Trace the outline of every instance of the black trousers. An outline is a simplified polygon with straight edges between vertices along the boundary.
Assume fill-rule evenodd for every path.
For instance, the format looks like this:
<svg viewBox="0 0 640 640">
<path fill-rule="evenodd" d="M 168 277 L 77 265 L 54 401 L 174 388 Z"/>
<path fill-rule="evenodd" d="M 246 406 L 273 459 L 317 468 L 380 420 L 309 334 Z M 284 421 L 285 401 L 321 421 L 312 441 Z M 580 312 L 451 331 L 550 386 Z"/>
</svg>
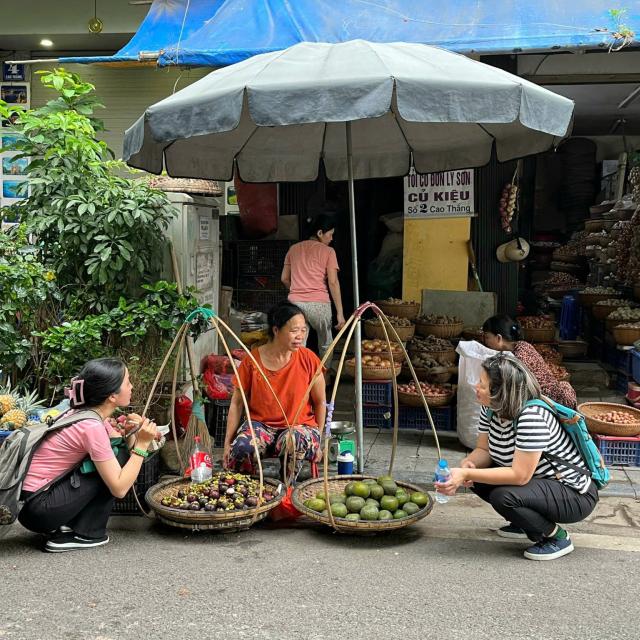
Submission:
<svg viewBox="0 0 640 640">
<path fill-rule="evenodd" d="M 29 499 L 30 492 L 23 492 L 27 501 L 20 511 L 18 520 L 26 528 L 34 532 L 47 534 L 64 525 L 69 527 L 80 536 L 90 538 L 105 537 L 107 524 L 115 499 L 98 473 L 82 474 L 74 471 L 56 482 L 47 490 Z"/>
<path fill-rule="evenodd" d="M 475 482 L 472 491 L 482 499 L 487 502 L 502 516 L 514 525 L 523 529 L 532 541 L 537 542 L 550 535 L 557 523 L 575 523 L 583 520 L 594 510 L 598 500 L 597 486 L 592 482 L 586 494 L 582 494 L 554 479 L 533 478 L 524 486 L 492 485 Z"/>
</svg>

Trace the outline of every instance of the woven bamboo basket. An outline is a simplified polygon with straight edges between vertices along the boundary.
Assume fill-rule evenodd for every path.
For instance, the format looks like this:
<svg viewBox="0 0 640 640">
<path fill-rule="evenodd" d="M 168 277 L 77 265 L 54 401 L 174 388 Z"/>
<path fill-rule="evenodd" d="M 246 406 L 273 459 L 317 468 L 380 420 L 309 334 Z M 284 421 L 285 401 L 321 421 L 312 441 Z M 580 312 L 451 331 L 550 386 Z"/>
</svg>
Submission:
<svg viewBox="0 0 640 640">
<path fill-rule="evenodd" d="M 418 353 L 426 353 L 428 354 L 440 362 L 445 366 L 448 364 L 454 365 L 456 361 L 457 354 L 454 348 L 440 351 L 427 351 L 423 349 L 410 349 L 409 354 L 410 356 L 414 355 Z"/>
<path fill-rule="evenodd" d="M 585 307 L 590 307 L 600 301 L 620 296 L 620 293 L 610 294 L 588 294 L 580 292 L 578 294 L 578 300 L 581 305 Z"/>
<path fill-rule="evenodd" d="M 468 327 L 470 328 L 464 328 L 462 332 L 462 338 L 465 340 L 476 340 L 474 341 L 482 342 L 484 338 L 484 333 L 481 328 L 474 328 Z"/>
<path fill-rule="evenodd" d="M 458 371 L 457 367 L 439 367 L 435 368 L 413 367 L 419 380 L 435 384 L 447 384 Z M 405 363 L 403 367 L 402 372 L 403 376 L 407 378 L 412 378 L 408 367 Z"/>
<path fill-rule="evenodd" d="M 456 393 L 452 390 L 449 393 L 437 396 L 425 396 L 425 398 L 429 407 L 441 407 L 450 405 Z M 420 395 L 398 391 L 398 400 L 400 404 L 415 407 L 422 407 L 424 406 Z"/>
<path fill-rule="evenodd" d="M 613 336 L 615 341 L 618 345 L 629 346 L 633 345 L 638 340 L 640 340 L 640 328 L 633 328 L 620 326 L 616 326 L 612 331 Z"/>
<path fill-rule="evenodd" d="M 149 179 L 149 186 L 156 189 L 167 192 L 175 192 L 204 195 L 218 197 L 222 195 L 222 190 L 217 181 L 191 178 L 175 178 L 168 176 L 154 176 Z"/>
<path fill-rule="evenodd" d="M 418 317 L 420 310 L 420 304 L 416 302 L 410 302 L 394 303 L 383 300 L 381 300 L 374 303 L 388 316 L 394 316 L 414 320 Z"/>
<path fill-rule="evenodd" d="M 419 335 L 426 336 L 432 335 L 441 338 L 454 338 L 460 336 L 464 328 L 464 323 L 460 322 L 447 324 L 439 324 L 423 322 L 416 320 L 416 331 Z"/>
<path fill-rule="evenodd" d="M 626 323 L 631 321 L 630 320 L 618 319 L 612 319 L 608 316 L 605 320 L 605 324 L 607 331 L 612 332 L 614 328 L 621 324 L 622 324 Z"/>
<path fill-rule="evenodd" d="M 620 305 L 601 305 L 595 304 L 591 307 L 591 311 L 595 319 L 602 321 L 604 321 L 610 313 L 617 309 Z"/>
<path fill-rule="evenodd" d="M 248 529 L 256 522 L 265 518 L 272 509 L 279 505 L 285 494 L 284 488 L 278 480 L 264 477 L 264 486 L 270 488 L 275 496 L 273 500 L 266 504 L 252 509 L 233 511 L 223 513 L 198 511 L 192 512 L 162 505 L 161 501 L 164 496 L 174 492 L 180 486 L 189 486 L 191 481 L 181 478 L 164 481 L 153 486 L 146 492 L 146 500 L 148 504 L 155 512 L 158 519 L 170 526 L 195 531 L 203 530 L 228 532 Z"/>
<path fill-rule="evenodd" d="M 581 264 L 581 257 L 576 254 L 558 252 L 557 250 L 552 253 L 552 258 L 554 261 L 566 263 Z"/>
<path fill-rule="evenodd" d="M 604 219 L 600 218 L 595 219 L 593 218 L 585 221 L 585 231 L 592 233 L 596 233 L 601 231 L 604 227 Z"/>
<path fill-rule="evenodd" d="M 387 381 L 399 375 L 402 369 L 402 363 L 394 363 L 395 365 L 393 370 L 389 367 L 368 367 L 362 364 L 362 376 L 363 380 L 383 380 Z M 349 376 L 353 378 L 355 377 L 355 360 L 350 360 L 345 362 L 344 367 L 345 373 Z"/>
<path fill-rule="evenodd" d="M 578 405 L 578 411 L 584 416 L 589 431 L 593 434 L 617 437 L 632 437 L 640 434 L 640 410 L 624 405 L 612 403 L 592 402 L 589 402 Z M 597 419 L 592 416 L 608 412 L 611 411 L 616 411 L 628 414 L 634 417 L 637 421 L 631 424 L 620 425 L 606 422 Z"/>
<path fill-rule="evenodd" d="M 363 348 L 362 351 L 362 355 L 376 356 L 380 356 L 381 358 L 388 359 L 388 350 L 386 349 L 381 352 L 370 351 Z M 399 351 L 392 351 L 392 356 L 394 361 L 400 363 L 404 362 L 404 354 L 401 350 Z"/>
<path fill-rule="evenodd" d="M 561 341 L 556 344 L 558 349 L 564 358 L 577 358 L 585 356 L 588 348 L 588 343 L 582 340 L 568 341 Z"/>
<path fill-rule="evenodd" d="M 556 288 L 554 289 L 550 289 L 546 291 L 547 295 L 551 298 L 556 299 L 561 299 L 567 294 L 571 293 L 572 289 L 566 288 Z"/>
<path fill-rule="evenodd" d="M 369 521 L 361 520 L 353 522 L 342 518 L 335 518 L 336 530 L 347 533 L 378 533 L 398 530 L 417 522 L 431 513 L 433 506 L 433 499 L 431 495 L 418 486 L 395 479 L 397 487 L 406 489 L 408 493 L 419 492 L 425 493 L 429 499 L 427 505 L 414 514 L 397 520 Z M 315 496 L 319 492 L 324 490 L 324 478 L 313 478 L 296 486 L 292 493 L 292 500 L 294 505 L 301 513 L 314 520 L 330 526 L 331 522 L 329 516 L 313 511 L 304 505 L 304 501 Z M 329 493 L 343 493 L 346 484 L 352 481 L 374 479 L 373 476 L 359 475 L 339 475 L 328 478 Z"/>
<path fill-rule="evenodd" d="M 366 321 L 364 324 L 364 332 L 366 337 L 370 339 L 385 339 L 384 329 L 380 324 L 376 324 Z M 411 339 L 415 333 L 415 324 L 408 327 L 394 326 L 400 340 L 405 342 Z"/>
<path fill-rule="evenodd" d="M 554 325 L 547 328 L 523 328 L 525 340 L 536 343 L 547 343 L 555 341 L 555 334 L 556 330 Z"/>
</svg>

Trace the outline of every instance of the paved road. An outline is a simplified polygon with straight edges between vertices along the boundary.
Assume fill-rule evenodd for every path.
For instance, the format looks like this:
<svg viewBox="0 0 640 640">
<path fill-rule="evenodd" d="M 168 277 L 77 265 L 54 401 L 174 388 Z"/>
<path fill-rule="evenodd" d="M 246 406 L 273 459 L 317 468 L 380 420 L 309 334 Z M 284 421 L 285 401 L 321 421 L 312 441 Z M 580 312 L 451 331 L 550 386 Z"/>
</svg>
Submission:
<svg viewBox="0 0 640 640">
<path fill-rule="evenodd" d="M 352 538 L 301 525 L 287 529 L 258 528 L 241 534 L 215 535 L 190 535 L 135 518 L 112 518 L 112 542 L 104 548 L 67 554 L 43 554 L 38 547 L 38 538 L 17 527 L 0 544 L 0 638 L 33 640 L 208 639 L 318 640 L 323 639 L 454 639 L 573 640 L 637 638 L 640 564 L 639 505 L 633 501 L 602 503 L 597 516 L 576 528 L 576 553 L 551 563 L 535 563 L 522 559 L 523 544 L 498 539 L 488 528 L 500 525 L 500 520 L 475 498 L 462 495 L 415 526 L 392 536 Z"/>
</svg>

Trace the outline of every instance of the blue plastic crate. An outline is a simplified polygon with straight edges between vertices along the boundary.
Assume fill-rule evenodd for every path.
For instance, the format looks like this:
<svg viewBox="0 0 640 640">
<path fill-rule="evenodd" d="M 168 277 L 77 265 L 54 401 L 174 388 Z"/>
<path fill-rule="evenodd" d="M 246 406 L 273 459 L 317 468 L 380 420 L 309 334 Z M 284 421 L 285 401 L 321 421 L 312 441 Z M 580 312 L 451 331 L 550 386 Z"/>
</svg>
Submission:
<svg viewBox="0 0 640 640">
<path fill-rule="evenodd" d="M 627 395 L 628 391 L 628 383 L 630 382 L 630 378 L 628 374 L 619 370 L 616 375 L 615 391 L 620 394 Z"/>
<path fill-rule="evenodd" d="M 640 466 L 640 437 L 627 437 L 623 438 L 595 435 L 594 439 L 603 457 L 605 464 L 610 465 L 621 465 Z"/>
<path fill-rule="evenodd" d="M 430 430 L 431 426 L 429 422 L 428 417 L 423 407 L 415 407 L 401 406 L 399 412 L 399 429 L 425 429 Z M 430 412 L 437 431 L 455 431 L 456 427 L 455 420 L 455 412 L 452 406 L 444 407 L 431 408 Z"/>
<path fill-rule="evenodd" d="M 631 353 L 632 363 L 632 377 L 636 383 L 640 384 L 640 351 L 634 349 Z"/>
<path fill-rule="evenodd" d="M 393 402 L 393 398 L 392 381 L 363 381 L 362 386 L 362 400 L 364 405 L 377 405 L 392 406 Z"/>
<path fill-rule="evenodd" d="M 392 427 L 393 422 L 393 407 L 381 405 L 363 405 L 363 426 L 368 427 L 372 427 L 388 429 Z"/>
<path fill-rule="evenodd" d="M 622 349 L 617 347 L 614 349 L 615 353 L 615 361 L 613 364 L 617 370 L 623 372 L 628 376 L 630 376 L 632 372 L 632 354 L 633 350 L 629 349 Z"/>
<path fill-rule="evenodd" d="M 11 435 L 12 431 L 6 430 L 0 430 L 0 446 L 8 436 Z"/>
</svg>

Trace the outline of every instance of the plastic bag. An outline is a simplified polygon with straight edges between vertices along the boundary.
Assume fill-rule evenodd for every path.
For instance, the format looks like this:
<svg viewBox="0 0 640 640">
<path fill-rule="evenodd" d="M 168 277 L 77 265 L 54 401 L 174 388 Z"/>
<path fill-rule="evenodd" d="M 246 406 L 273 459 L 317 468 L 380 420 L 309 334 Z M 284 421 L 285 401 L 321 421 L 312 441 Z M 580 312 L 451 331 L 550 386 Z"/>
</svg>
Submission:
<svg viewBox="0 0 640 640">
<path fill-rule="evenodd" d="M 457 396 L 457 434 L 461 443 L 471 449 L 475 448 L 478 434 L 478 428 L 481 406 L 477 400 L 474 387 L 479 383 L 482 362 L 487 358 L 498 353 L 476 341 L 460 341 L 455 351 L 460 355 Z"/>
<path fill-rule="evenodd" d="M 232 382 L 233 374 L 214 373 L 213 369 L 206 369 L 203 375 L 203 379 L 206 395 L 212 400 L 225 400 L 230 398 L 233 393 L 233 386 Z"/>
<path fill-rule="evenodd" d="M 273 521 L 292 521 L 297 519 L 302 515 L 293 504 L 292 497 L 293 487 L 288 487 L 285 495 L 279 505 L 269 512 L 269 518 Z"/>
</svg>

